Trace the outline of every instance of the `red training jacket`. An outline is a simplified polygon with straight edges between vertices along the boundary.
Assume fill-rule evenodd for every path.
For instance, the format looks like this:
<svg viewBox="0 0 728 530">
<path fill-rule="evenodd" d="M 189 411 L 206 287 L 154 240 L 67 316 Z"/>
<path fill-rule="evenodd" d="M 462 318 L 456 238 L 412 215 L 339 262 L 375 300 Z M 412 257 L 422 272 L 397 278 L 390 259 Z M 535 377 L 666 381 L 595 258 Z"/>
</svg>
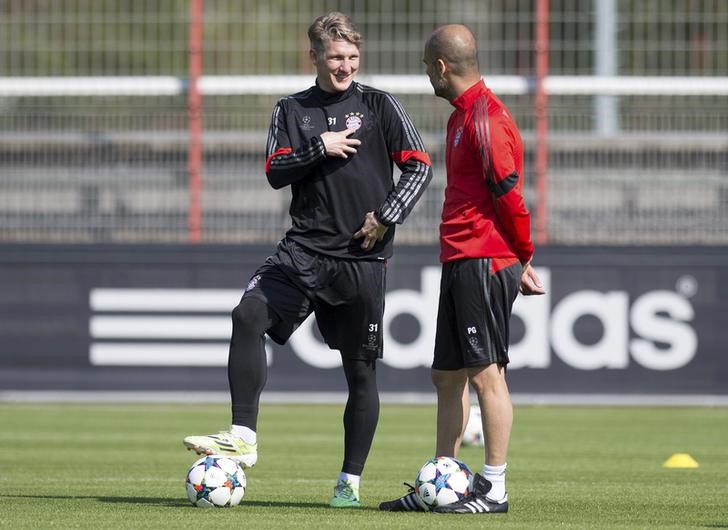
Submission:
<svg viewBox="0 0 728 530">
<path fill-rule="evenodd" d="M 506 107 L 485 85 L 482 79 L 451 102 L 455 109 L 449 119 L 447 127 L 446 154 L 447 184 L 440 228 L 441 263 L 464 258 L 493 258 L 493 272 L 519 261 L 524 264 L 532 258 L 534 248 L 530 235 L 530 215 L 522 196 L 523 174 L 523 144 L 515 122 Z"/>
</svg>

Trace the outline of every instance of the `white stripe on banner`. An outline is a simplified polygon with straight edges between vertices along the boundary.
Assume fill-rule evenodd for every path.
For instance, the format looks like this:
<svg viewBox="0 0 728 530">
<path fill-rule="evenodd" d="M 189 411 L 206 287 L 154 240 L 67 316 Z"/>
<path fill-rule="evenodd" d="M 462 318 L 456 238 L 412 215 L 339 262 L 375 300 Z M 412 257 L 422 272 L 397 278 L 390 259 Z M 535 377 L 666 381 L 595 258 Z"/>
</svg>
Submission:
<svg viewBox="0 0 728 530">
<path fill-rule="evenodd" d="M 141 311 L 200 312 L 212 311 L 230 313 L 240 300 L 241 294 L 241 289 L 127 289 L 97 288 L 90 291 L 90 308 L 94 311 Z"/>
<path fill-rule="evenodd" d="M 92 365 L 104 366 L 227 366 L 229 344 L 223 342 L 212 344 L 196 344 L 174 343 L 157 344 L 151 343 L 116 343 L 110 344 L 92 343 L 90 349 L 90 361 Z"/>
<path fill-rule="evenodd" d="M 230 316 L 208 317 L 172 316 L 91 316 L 89 324 L 90 334 L 94 338 L 172 339 L 220 339 L 229 340 L 233 331 Z"/>
</svg>

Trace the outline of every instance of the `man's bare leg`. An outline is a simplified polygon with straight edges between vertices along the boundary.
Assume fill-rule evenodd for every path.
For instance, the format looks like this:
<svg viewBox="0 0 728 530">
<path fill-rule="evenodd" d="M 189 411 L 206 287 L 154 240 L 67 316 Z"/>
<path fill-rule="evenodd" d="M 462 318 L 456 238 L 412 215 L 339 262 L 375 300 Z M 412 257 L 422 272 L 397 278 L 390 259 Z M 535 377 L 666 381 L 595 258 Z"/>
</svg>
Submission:
<svg viewBox="0 0 728 530">
<path fill-rule="evenodd" d="M 465 401 L 467 397 L 467 374 L 465 370 L 440 370 L 432 369 L 432 379 L 437 391 L 437 421 L 436 456 L 456 456 L 462 437 L 469 401 Z"/>
</svg>

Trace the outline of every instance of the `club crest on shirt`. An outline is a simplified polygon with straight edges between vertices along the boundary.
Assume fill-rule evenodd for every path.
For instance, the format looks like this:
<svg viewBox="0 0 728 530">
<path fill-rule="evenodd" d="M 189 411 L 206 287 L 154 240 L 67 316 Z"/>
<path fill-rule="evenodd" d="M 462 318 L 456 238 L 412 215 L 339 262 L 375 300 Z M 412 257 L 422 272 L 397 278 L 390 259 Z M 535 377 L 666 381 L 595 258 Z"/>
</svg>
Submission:
<svg viewBox="0 0 728 530">
<path fill-rule="evenodd" d="M 313 129 L 313 125 L 310 124 L 312 120 L 310 115 L 304 115 L 301 120 L 300 128 L 303 130 L 309 130 Z"/>
<path fill-rule="evenodd" d="M 453 146 L 456 147 L 459 145 L 463 131 L 463 127 L 462 126 L 457 129 L 453 142 Z"/>
<path fill-rule="evenodd" d="M 256 275 L 252 277 L 247 285 L 245 290 L 246 292 L 252 290 L 256 286 L 259 281 L 261 277 L 260 275 Z"/>
<path fill-rule="evenodd" d="M 347 129 L 351 129 L 358 130 L 362 126 L 363 122 L 363 114 L 359 112 L 353 112 L 345 114 L 345 124 Z"/>
</svg>

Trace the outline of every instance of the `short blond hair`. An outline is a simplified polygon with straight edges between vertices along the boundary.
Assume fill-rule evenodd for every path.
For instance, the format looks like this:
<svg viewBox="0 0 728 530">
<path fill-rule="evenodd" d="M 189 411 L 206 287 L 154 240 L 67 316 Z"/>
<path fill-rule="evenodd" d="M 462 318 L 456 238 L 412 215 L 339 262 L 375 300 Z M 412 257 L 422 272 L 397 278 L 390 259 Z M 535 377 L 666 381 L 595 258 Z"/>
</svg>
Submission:
<svg viewBox="0 0 728 530">
<path fill-rule="evenodd" d="M 355 45 L 359 48 L 362 41 L 362 37 L 350 18 L 346 15 L 342 13 L 334 11 L 316 18 L 308 29 L 308 35 L 312 49 L 318 52 L 322 52 L 325 48 L 328 42 L 336 40 L 343 40 Z"/>
</svg>

